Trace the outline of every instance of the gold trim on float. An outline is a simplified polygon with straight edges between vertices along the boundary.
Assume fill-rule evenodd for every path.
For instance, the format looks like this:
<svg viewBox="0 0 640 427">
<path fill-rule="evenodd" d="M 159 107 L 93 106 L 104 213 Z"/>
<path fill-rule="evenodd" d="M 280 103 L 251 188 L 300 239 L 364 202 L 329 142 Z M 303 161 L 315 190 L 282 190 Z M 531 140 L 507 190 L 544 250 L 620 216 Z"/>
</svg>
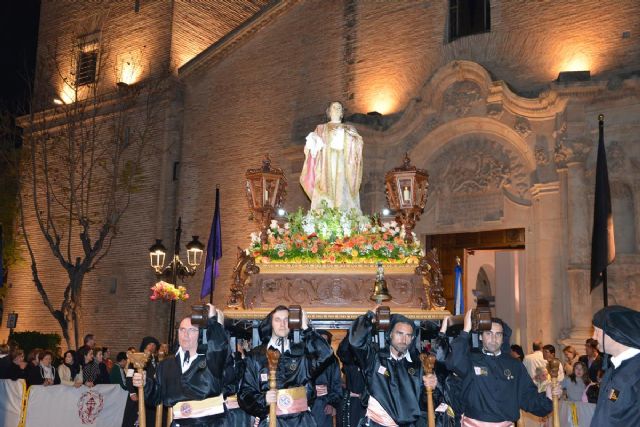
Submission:
<svg viewBox="0 0 640 427">
<path fill-rule="evenodd" d="M 314 320 L 354 320 L 358 317 L 366 313 L 368 309 L 362 308 L 318 309 L 304 309 L 309 319 Z M 424 310 L 416 308 L 414 309 L 394 309 L 391 307 L 391 314 L 401 314 L 412 320 L 439 320 L 451 315 L 450 311 L 444 310 Z M 261 319 L 267 316 L 272 309 L 262 309 L 242 310 L 226 309 L 224 314 L 226 319 L 243 320 L 248 320 Z"/>
<path fill-rule="evenodd" d="M 336 263 L 332 264 L 308 263 L 256 263 L 256 266 L 260 268 L 260 274 L 334 274 L 368 274 L 375 275 L 377 266 L 376 263 L 360 263 L 356 264 Z M 405 264 L 383 263 L 385 275 L 398 274 L 414 275 L 418 264 Z"/>
</svg>

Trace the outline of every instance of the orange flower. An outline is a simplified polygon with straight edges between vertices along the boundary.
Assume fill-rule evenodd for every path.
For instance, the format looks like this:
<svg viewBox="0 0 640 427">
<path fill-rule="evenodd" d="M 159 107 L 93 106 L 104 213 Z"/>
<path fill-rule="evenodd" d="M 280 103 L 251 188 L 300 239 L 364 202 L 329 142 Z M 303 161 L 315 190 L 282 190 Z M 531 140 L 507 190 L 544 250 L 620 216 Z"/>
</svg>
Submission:
<svg viewBox="0 0 640 427">
<path fill-rule="evenodd" d="M 318 252 L 318 248 L 317 245 L 313 245 L 311 249 L 311 252 L 314 253 L 314 254 Z"/>
</svg>

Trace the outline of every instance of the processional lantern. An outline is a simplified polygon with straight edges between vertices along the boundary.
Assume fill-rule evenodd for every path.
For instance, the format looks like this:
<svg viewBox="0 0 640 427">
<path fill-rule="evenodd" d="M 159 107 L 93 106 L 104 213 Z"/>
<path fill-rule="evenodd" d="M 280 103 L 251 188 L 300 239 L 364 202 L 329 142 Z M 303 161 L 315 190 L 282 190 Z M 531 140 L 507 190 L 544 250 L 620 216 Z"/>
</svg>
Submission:
<svg viewBox="0 0 640 427">
<path fill-rule="evenodd" d="M 390 209 L 396 212 L 396 221 L 403 225 L 405 230 L 405 241 L 409 243 L 413 242 L 412 232 L 424 209 L 427 200 L 428 178 L 428 174 L 425 170 L 419 169 L 412 165 L 407 152 L 402 166 L 393 169 L 386 174 L 385 181 L 387 201 Z"/>
<path fill-rule="evenodd" d="M 255 169 L 248 169 L 246 173 L 246 189 L 249 208 L 252 214 L 253 219 L 261 225 L 261 239 L 262 243 L 267 243 L 268 238 L 267 233 L 270 223 L 276 211 L 282 207 L 286 193 L 286 179 L 282 169 L 271 166 L 271 161 L 267 153 L 262 163 L 262 167 Z"/>
</svg>

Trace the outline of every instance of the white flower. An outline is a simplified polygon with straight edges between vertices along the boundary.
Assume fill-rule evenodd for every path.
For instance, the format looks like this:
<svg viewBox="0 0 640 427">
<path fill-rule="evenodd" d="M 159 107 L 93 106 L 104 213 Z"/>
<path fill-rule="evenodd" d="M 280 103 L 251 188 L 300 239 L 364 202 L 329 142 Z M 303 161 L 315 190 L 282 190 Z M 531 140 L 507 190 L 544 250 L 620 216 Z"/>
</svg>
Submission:
<svg viewBox="0 0 640 427">
<path fill-rule="evenodd" d="M 270 227 L 271 229 L 276 230 L 278 229 L 278 224 L 277 220 L 273 219 L 275 220 L 271 220 Z"/>
<path fill-rule="evenodd" d="M 288 222 L 287 221 L 284 225 L 284 229 L 287 230 L 291 229 L 290 228 L 290 223 Z"/>
<path fill-rule="evenodd" d="M 252 244 L 256 244 L 261 242 L 260 234 L 257 232 L 253 232 L 250 234 L 251 242 Z"/>
</svg>

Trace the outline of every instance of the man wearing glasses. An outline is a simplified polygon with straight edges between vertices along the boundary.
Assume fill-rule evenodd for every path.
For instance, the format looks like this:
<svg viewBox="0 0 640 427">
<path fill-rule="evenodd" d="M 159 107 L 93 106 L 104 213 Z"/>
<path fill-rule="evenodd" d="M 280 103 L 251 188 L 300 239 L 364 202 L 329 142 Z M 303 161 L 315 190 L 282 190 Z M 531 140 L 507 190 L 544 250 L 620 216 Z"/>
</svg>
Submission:
<svg viewBox="0 0 640 427">
<path fill-rule="evenodd" d="M 491 330 L 481 332 L 482 348 L 478 351 L 471 350 L 469 343 L 472 325 L 471 310 L 466 313 L 463 331 L 451 342 L 451 351 L 446 360 L 447 368 L 462 378 L 462 395 L 460 399 L 465 409 L 461 422 L 462 427 L 483 427 L 487 426 L 506 427 L 513 426 L 520 417 L 520 408 L 542 418 L 552 411 L 551 395 L 561 395 L 563 389 L 559 386 L 552 390 L 548 388 L 546 393 L 538 393 L 537 389 L 523 364 L 517 359 L 510 356 L 510 348 L 509 339 L 512 331 L 501 319 L 493 318 Z M 448 322 L 448 318 L 443 321 Z"/>
<path fill-rule="evenodd" d="M 184 426 L 215 427 L 224 425 L 226 412 L 223 403 L 223 373 L 230 349 L 227 335 L 223 327 L 224 320 L 222 312 L 209 303 L 209 309 L 206 335 L 206 352 L 198 353 L 199 329 L 191 323 L 190 316 L 181 320 L 178 331 L 179 349 L 175 356 L 166 358 L 158 365 L 156 378 L 147 378 L 144 386 L 146 399 L 153 405 L 161 403 L 169 408 L 173 418 L 172 427 Z M 133 382 L 134 386 L 142 385 L 142 376 L 134 373 Z"/>
</svg>

